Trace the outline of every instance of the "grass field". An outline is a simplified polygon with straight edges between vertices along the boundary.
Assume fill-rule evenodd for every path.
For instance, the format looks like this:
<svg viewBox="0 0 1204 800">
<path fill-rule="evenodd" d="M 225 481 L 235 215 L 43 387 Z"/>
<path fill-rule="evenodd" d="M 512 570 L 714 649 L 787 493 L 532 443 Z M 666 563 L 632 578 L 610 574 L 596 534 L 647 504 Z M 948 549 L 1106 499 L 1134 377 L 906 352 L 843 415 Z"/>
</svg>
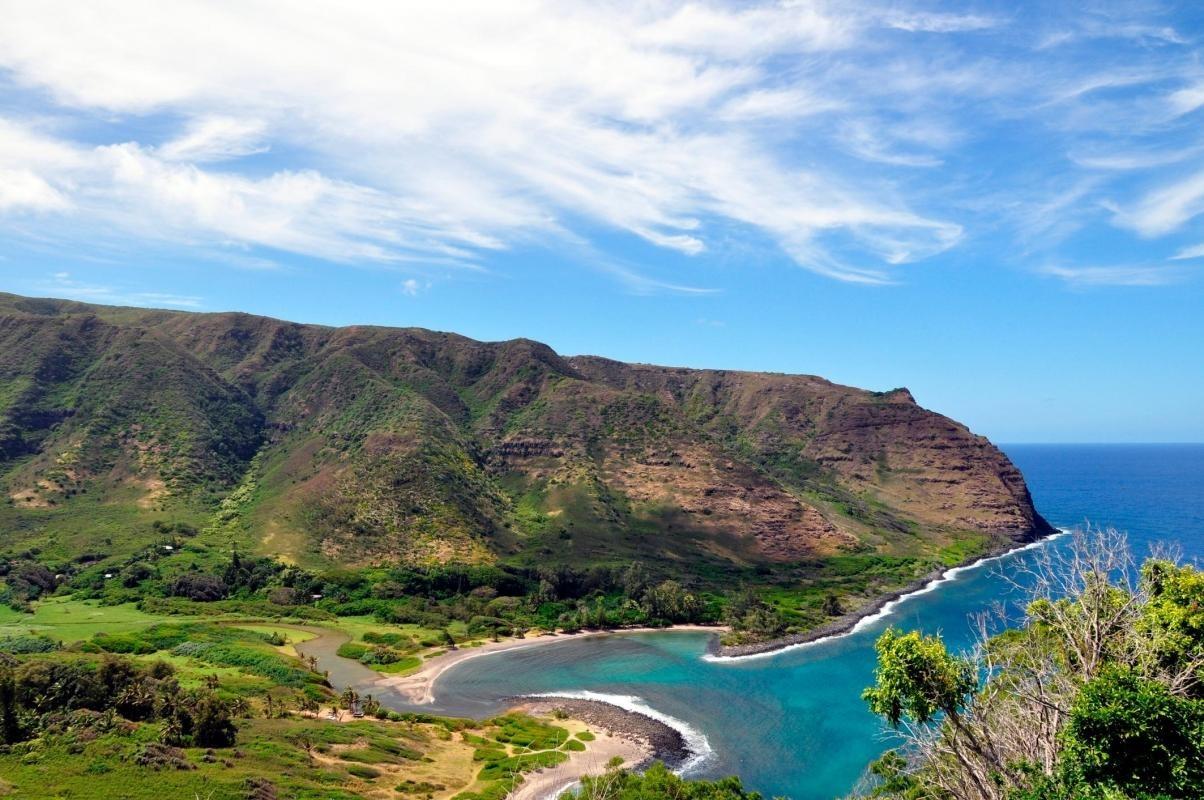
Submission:
<svg viewBox="0 0 1204 800">
<path fill-rule="evenodd" d="M 78 600 L 67 596 L 49 598 L 37 603 L 33 614 L 23 614 L 4 607 L 0 611 L 0 636 L 18 633 L 39 633 L 68 644 L 88 639 L 99 633 L 125 633 L 140 630 L 169 619 L 177 622 L 192 619 L 185 617 L 165 617 L 142 612 L 133 604 L 103 606 L 94 601 Z"/>
</svg>

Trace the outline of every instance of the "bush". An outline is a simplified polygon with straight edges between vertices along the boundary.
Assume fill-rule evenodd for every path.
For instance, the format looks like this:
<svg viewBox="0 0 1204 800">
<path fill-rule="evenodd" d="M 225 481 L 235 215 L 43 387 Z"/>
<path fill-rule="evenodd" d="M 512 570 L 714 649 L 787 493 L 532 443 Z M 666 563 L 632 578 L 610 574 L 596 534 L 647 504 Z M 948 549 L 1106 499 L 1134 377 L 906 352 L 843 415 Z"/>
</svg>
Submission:
<svg viewBox="0 0 1204 800">
<path fill-rule="evenodd" d="M 158 648 L 134 634 L 127 633 L 113 634 L 100 633 L 93 637 L 92 642 L 105 652 L 121 654 L 142 655 L 155 652 Z"/>
<path fill-rule="evenodd" d="M 215 576 L 199 573 L 187 573 L 174 579 L 167 587 L 167 593 L 171 596 L 182 597 L 199 602 L 211 602 L 225 598 L 228 593 L 228 587 L 222 579 Z"/>
<path fill-rule="evenodd" d="M 369 651 L 368 646 L 358 643 L 348 642 L 339 646 L 336 652 L 337 656 L 353 660 L 361 660 Z"/>
<path fill-rule="evenodd" d="M 409 646 L 413 644 L 413 639 L 405 634 L 389 632 L 368 631 L 364 633 L 362 637 L 363 641 L 373 644 L 380 644 L 394 647 Z"/>
<path fill-rule="evenodd" d="M 45 636 L 33 634 L 0 637 L 0 653 L 18 655 L 50 652 L 59 649 L 59 644 Z"/>
</svg>

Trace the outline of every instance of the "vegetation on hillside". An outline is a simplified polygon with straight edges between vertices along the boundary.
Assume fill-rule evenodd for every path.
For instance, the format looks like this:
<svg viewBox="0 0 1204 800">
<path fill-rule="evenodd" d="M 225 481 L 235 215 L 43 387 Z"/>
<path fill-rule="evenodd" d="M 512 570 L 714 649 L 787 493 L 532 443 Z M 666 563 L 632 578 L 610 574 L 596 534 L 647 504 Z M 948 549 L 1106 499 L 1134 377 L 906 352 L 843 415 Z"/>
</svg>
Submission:
<svg viewBox="0 0 1204 800">
<path fill-rule="evenodd" d="M 220 624 L 208 620 L 166 618 L 125 606 L 107 607 L 85 600 L 57 598 L 39 601 L 29 623 L 22 614 L 4 617 L 0 626 L 0 793 L 34 797 L 206 797 L 227 799 L 396 797 L 501 800 L 530 771 L 562 762 L 594 737 L 581 723 L 543 721 L 515 713 L 479 722 L 389 711 L 373 698 L 348 689 L 336 694 L 310 661 L 299 659 L 289 644 L 307 632 L 289 625 L 269 625 L 235 613 L 224 614 Z M 374 646 L 403 646 L 409 635 L 392 625 L 362 630 L 360 637 Z M 46 633 L 26 632 L 31 624 Z M 352 720 L 350 708 L 365 716 Z"/>
<path fill-rule="evenodd" d="M 492 344 L 417 329 L 322 328 L 236 314 L 190 314 L 115 308 L 3 295 L 0 299 L 0 513 L 11 596 L 32 598 L 51 587 L 33 570 L 122 572 L 120 580 L 139 592 L 133 563 L 167 547 L 272 557 L 315 573 L 486 564 L 530 575 L 563 569 L 616 571 L 634 560 L 644 564 L 653 585 L 674 581 L 697 598 L 749 588 L 777 616 L 732 614 L 749 639 L 782 629 L 805 630 L 930 571 L 1046 530 L 1016 470 L 998 450 L 955 423 L 918 407 L 906 391 L 864 392 L 811 377 L 671 369 L 561 356 L 527 339 Z M 596 597 L 557 590 L 557 617 L 597 615 Z M 623 619 L 626 605 L 647 598 L 604 586 L 606 617 Z M 214 584 L 179 588 L 182 596 L 221 593 Z M 536 597 L 540 579 L 520 595 Z"/>
<path fill-rule="evenodd" d="M 902 733 L 906 743 L 874 764 L 862 797 L 945 800 L 1183 800 L 1204 796 L 1204 572 L 1157 555 L 1137 568 L 1121 535 L 1099 531 L 1077 537 L 1067 553 L 1051 547 L 1027 581 L 1031 594 L 1025 626 L 986 638 L 971 656 L 951 655 L 938 637 L 889 630 L 878 641 L 877 683 L 864 692 L 869 707 Z"/>
<path fill-rule="evenodd" d="M 864 597 L 882 586 L 912 579 L 923 563 L 913 559 L 883 559 L 866 556 L 836 556 L 782 572 L 796 576 L 794 588 L 766 587 L 754 570 L 732 588 L 710 590 L 698 577 L 669 578 L 636 562 L 624 566 L 594 565 L 585 568 L 496 564 L 401 565 L 354 569 L 305 569 L 270 558 L 225 554 L 203 542 L 195 526 L 155 521 L 148 532 L 154 542 L 122 558 L 48 559 L 35 551 L 16 552 L 0 563 L 0 601 L 22 611 L 41 598 L 68 593 L 114 605 L 130 601 L 153 613 L 199 615 L 233 612 L 270 617 L 287 616 L 317 620 L 366 616 L 387 624 L 415 625 L 436 631 L 454 627 L 464 636 L 496 637 L 518 635 L 532 629 L 569 631 L 681 623 L 723 623 L 733 628 L 727 639 L 733 643 L 761 640 L 812 627 L 845 612 L 849 596 Z M 377 655 L 410 656 L 424 645 L 419 640 Z"/>
</svg>

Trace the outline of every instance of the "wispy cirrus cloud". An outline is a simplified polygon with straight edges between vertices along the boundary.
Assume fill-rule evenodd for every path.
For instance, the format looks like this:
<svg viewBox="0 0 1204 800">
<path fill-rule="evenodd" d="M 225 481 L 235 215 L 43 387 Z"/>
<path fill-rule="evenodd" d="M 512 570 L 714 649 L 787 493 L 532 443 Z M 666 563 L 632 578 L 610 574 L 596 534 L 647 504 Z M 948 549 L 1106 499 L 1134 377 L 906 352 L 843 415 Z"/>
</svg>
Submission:
<svg viewBox="0 0 1204 800">
<path fill-rule="evenodd" d="M 1171 255 L 1172 260 L 1187 260 L 1191 259 L 1204 258 L 1204 243 L 1194 245 L 1182 248 L 1176 252 L 1172 257 Z"/>
<path fill-rule="evenodd" d="M 121 287 L 101 285 L 80 281 L 74 278 L 72 274 L 64 271 L 55 273 L 47 280 L 31 284 L 29 288 L 34 292 L 86 302 L 144 307 L 165 307 L 185 309 L 198 309 L 202 307 L 202 298 L 168 293 L 140 291 Z"/>
<path fill-rule="evenodd" d="M 1109 286 L 1114 287 L 1145 287 L 1166 285 L 1183 279 L 1185 273 L 1180 268 L 1162 265 L 1066 266 L 1050 265 L 1038 270 L 1040 274 L 1059 279 L 1072 286 L 1080 288 Z"/>
<path fill-rule="evenodd" d="M 51 1 L 10 7 L 0 30 L 0 80 L 23 99 L 0 108 L 0 225 L 70 242 L 94 234 L 222 251 L 263 248 L 344 263 L 483 265 L 503 250 L 625 235 L 675 255 L 707 259 L 734 226 L 804 268 L 837 280 L 871 284 L 896 282 L 901 267 L 959 247 L 973 230 L 1008 228 L 1023 252 L 1058 249 L 1077 231 L 1099 223 L 1154 238 L 1185 232 L 1198 216 L 1198 190 L 1158 170 L 1199 164 L 1202 143 L 1191 138 L 1200 85 L 1188 36 L 1144 6 L 1039 16 L 979 8 L 937 13 L 919 3 L 674 2 L 628 6 L 544 2 L 279 6 L 262 0 L 231 6 L 201 2 L 68 4 Z M 602 252 L 611 273 L 633 291 L 707 291 Z M 1027 174 L 1053 176 L 1050 192 L 1034 191 Z M 1014 159 L 996 160 L 995 141 L 1016 149 Z M 994 203 L 980 203 L 970 193 L 986 182 Z"/>
<path fill-rule="evenodd" d="M 1116 209 L 1115 219 L 1118 225 L 1134 230 L 1143 236 L 1154 237 L 1174 231 L 1204 212 L 1204 169 L 1182 178 L 1172 180 L 1145 194 L 1133 205 Z"/>
</svg>

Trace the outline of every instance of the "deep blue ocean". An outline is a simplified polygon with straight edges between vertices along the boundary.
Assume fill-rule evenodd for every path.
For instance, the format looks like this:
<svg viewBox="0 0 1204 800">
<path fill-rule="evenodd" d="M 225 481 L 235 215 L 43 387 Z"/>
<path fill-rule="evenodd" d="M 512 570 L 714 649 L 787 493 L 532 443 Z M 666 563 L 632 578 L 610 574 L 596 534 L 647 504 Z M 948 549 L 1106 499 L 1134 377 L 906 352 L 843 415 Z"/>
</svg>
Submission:
<svg viewBox="0 0 1204 800">
<path fill-rule="evenodd" d="M 1019 599 L 1004 576 L 1032 552 L 1013 555 L 960 573 L 932 591 L 903 601 L 889 616 L 852 635 L 754 660 L 717 663 L 704 659 L 709 633 L 664 633 L 610 636 L 499 654 L 465 662 L 448 672 L 438 683 L 437 698 L 447 711 L 481 714 L 499 707 L 499 698 L 536 692 L 590 692 L 626 698 L 619 701 L 667 715 L 691 729 L 704 756 L 688 772 L 698 777 L 740 774 L 747 785 L 769 796 L 782 795 L 798 800 L 828 800 L 849 792 L 869 762 L 892 744 L 889 732 L 866 710 L 859 693 L 872 681 L 874 639 L 888 625 L 941 633 L 953 648 L 963 648 L 972 640 L 970 617 L 997 602 L 1014 603 Z M 1055 526 L 1109 525 L 1128 532 L 1135 553 L 1142 556 L 1154 542 L 1177 543 L 1188 558 L 1204 555 L 1204 445 L 1012 445 L 1003 448 L 1026 476 L 1038 510 Z"/>
</svg>

